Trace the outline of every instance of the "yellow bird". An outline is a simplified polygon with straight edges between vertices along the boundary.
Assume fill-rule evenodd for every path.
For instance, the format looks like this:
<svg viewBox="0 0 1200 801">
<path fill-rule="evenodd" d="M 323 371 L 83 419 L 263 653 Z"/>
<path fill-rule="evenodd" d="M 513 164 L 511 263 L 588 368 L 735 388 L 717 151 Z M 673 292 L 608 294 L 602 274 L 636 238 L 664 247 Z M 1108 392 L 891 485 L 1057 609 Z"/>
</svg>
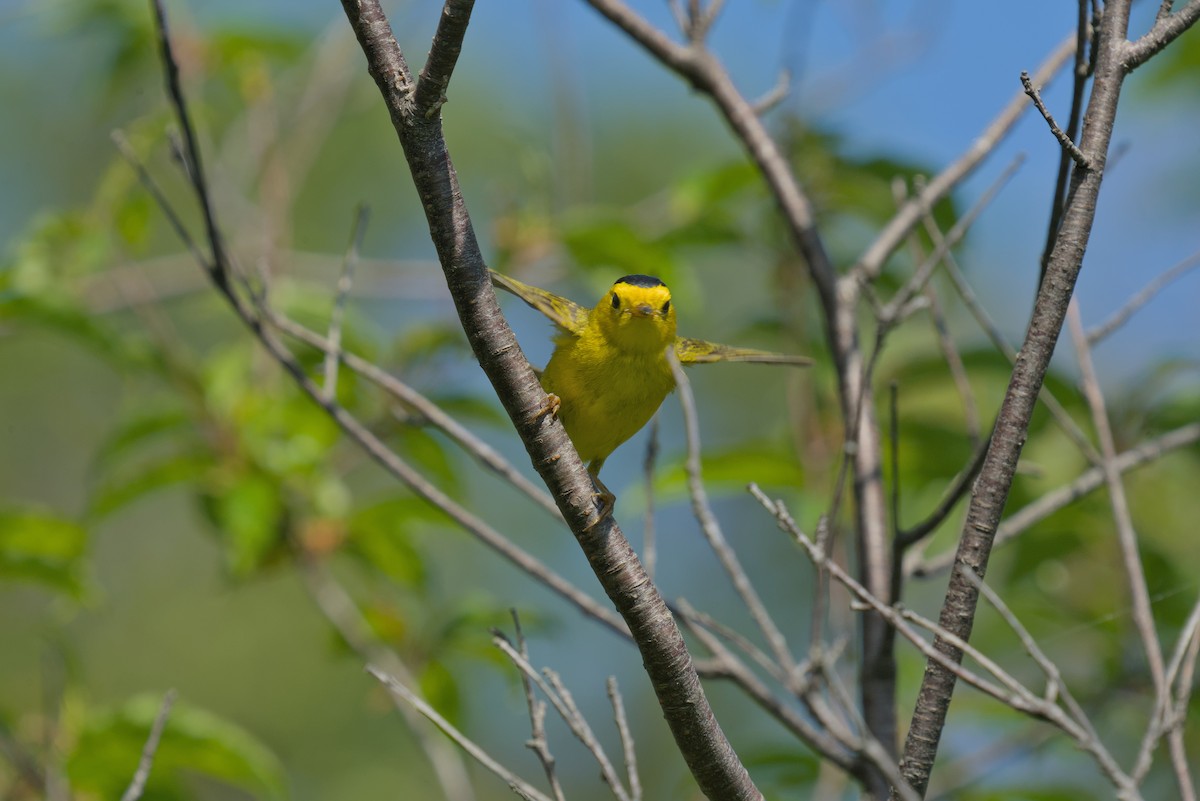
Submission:
<svg viewBox="0 0 1200 801">
<path fill-rule="evenodd" d="M 676 384 L 666 354 L 670 345 L 682 365 L 727 361 L 793 365 L 811 365 L 809 358 L 729 346 L 676 336 L 676 315 L 668 287 L 657 277 L 629 274 L 618 279 L 592 310 L 554 294 L 491 270 L 492 284 L 513 294 L 550 319 L 558 327 L 553 354 L 541 375 L 541 386 L 551 397 L 550 412 L 557 414 L 602 495 L 603 505 L 611 504 L 612 496 L 597 477 L 608 456 L 647 423 Z"/>
</svg>

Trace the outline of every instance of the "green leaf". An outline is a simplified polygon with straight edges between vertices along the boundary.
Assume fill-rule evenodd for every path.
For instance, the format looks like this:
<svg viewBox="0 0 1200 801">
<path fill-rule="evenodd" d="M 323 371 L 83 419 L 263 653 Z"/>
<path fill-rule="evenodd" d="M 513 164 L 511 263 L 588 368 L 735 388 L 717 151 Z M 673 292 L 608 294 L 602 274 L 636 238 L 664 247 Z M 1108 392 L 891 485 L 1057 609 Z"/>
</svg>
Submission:
<svg viewBox="0 0 1200 801">
<path fill-rule="evenodd" d="M 101 446 L 93 458 L 93 467 L 99 471 L 107 470 L 123 456 L 141 446 L 168 435 L 174 435 L 182 429 L 189 429 L 193 422 L 193 417 L 178 409 L 140 411 L 124 422 L 120 426 Z"/>
<path fill-rule="evenodd" d="M 106 516 L 152 492 L 177 484 L 190 482 L 201 477 L 211 466 L 207 457 L 194 453 L 172 455 L 140 466 L 129 475 L 106 478 L 92 495 L 88 512 L 90 516 L 101 517 Z"/>
<path fill-rule="evenodd" d="M 417 586 L 423 585 L 426 578 L 425 566 L 421 555 L 410 540 L 410 531 L 416 521 L 427 521 L 436 516 L 439 520 L 444 519 L 426 503 L 410 497 L 400 497 L 359 510 L 348 521 L 349 547 L 372 567 L 400 583 Z"/>
<path fill-rule="evenodd" d="M 235 724 L 201 709 L 179 702 L 172 708 L 160 741 L 146 787 L 145 799 L 182 799 L 195 797 L 186 791 L 188 774 L 197 774 L 237 788 L 255 797 L 276 799 L 287 797 L 284 773 L 278 758 L 259 740 Z M 161 698 L 154 696 L 138 696 L 119 708 L 90 715 L 67 762 L 67 770 L 73 789 L 112 799 L 120 798 L 136 771 L 142 750 L 159 709 Z"/>
<path fill-rule="evenodd" d="M 734 448 L 723 450 L 707 450 L 703 452 L 701 466 L 703 479 L 707 485 L 734 485 L 741 490 L 749 481 L 766 487 L 799 487 L 803 480 L 803 471 L 793 455 L 779 451 L 774 443 L 755 442 L 742 444 Z M 683 461 L 679 460 L 663 471 L 657 484 L 665 494 L 686 493 L 687 477 Z"/>
<path fill-rule="evenodd" d="M 41 583 L 76 597 L 82 594 L 83 557 L 88 543 L 88 534 L 81 525 L 43 510 L 32 508 L 0 509 L 0 578 L 29 580 Z"/>
<path fill-rule="evenodd" d="M 660 277 L 669 284 L 676 269 L 676 260 L 672 252 L 662 245 L 648 239 L 623 220 L 609 218 L 583 221 L 564 227 L 563 242 L 572 258 L 584 268 L 615 268 L 622 272 L 647 274 Z"/>
<path fill-rule="evenodd" d="M 421 672 L 419 679 L 420 692 L 430 705 L 448 720 L 456 724 L 460 723 L 461 705 L 461 694 L 456 679 L 450 669 L 442 661 L 434 660 L 427 664 Z"/>
<path fill-rule="evenodd" d="M 246 577 L 265 565 L 281 544 L 288 511 L 281 489 L 276 482 L 260 473 L 249 472 L 234 475 L 224 474 L 217 482 L 212 482 L 203 497 L 204 507 L 211 521 L 221 531 L 228 569 L 237 577 Z"/>
</svg>

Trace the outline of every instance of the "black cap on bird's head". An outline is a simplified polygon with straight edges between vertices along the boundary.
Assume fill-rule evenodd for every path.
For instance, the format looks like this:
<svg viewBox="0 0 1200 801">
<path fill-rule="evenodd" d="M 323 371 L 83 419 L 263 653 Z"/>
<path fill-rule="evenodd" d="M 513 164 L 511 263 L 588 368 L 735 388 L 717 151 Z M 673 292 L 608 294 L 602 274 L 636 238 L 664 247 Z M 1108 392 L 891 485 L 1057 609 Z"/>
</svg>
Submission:
<svg viewBox="0 0 1200 801">
<path fill-rule="evenodd" d="M 631 274 L 619 278 L 614 282 L 614 286 L 618 284 L 627 284 L 638 287 L 649 288 L 660 286 L 665 286 L 664 282 L 657 277 L 641 274 Z"/>
</svg>

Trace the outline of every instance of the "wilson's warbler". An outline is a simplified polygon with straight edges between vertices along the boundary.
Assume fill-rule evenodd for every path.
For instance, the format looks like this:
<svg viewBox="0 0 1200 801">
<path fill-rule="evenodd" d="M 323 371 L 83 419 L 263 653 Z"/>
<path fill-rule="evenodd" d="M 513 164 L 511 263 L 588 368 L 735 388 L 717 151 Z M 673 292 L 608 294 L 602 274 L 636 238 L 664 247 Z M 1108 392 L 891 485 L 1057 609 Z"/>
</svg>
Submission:
<svg viewBox="0 0 1200 801">
<path fill-rule="evenodd" d="M 658 278 L 645 275 L 629 275 L 619 278 L 591 311 L 555 294 L 492 271 L 493 284 L 515 295 L 546 316 L 558 327 L 553 354 L 541 375 L 541 385 L 551 398 L 549 412 L 557 414 L 601 493 L 602 500 L 610 506 L 613 497 L 597 477 L 607 457 L 647 423 L 676 384 L 666 354 L 671 345 L 681 365 L 727 361 L 798 365 L 811 365 L 811 359 L 719 344 L 676 336 L 676 314 L 668 287 Z"/>
</svg>

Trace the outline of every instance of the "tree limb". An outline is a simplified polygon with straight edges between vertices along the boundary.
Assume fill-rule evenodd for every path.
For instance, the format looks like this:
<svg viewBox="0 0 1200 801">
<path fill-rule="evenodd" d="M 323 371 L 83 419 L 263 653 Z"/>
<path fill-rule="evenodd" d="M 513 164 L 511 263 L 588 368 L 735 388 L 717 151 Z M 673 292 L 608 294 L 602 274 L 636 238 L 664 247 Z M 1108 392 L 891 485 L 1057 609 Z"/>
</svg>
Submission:
<svg viewBox="0 0 1200 801">
<path fill-rule="evenodd" d="M 1094 84 L 1085 117 L 1080 147 L 1093 169 L 1074 171 L 1059 234 L 1047 265 L 1046 279 L 1040 291 L 1028 330 L 997 418 L 995 432 L 974 490 L 955 559 L 958 568 L 952 573 L 939 619 L 940 626 L 965 641 L 970 637 L 980 590 L 962 576 L 965 569 L 983 577 L 1003 509 L 1007 500 L 1038 395 L 1061 330 L 1089 238 L 1122 83 L 1126 74 L 1122 62 L 1131 0 L 1109 0 L 1097 36 L 1097 54 Z M 922 795 L 927 787 L 956 681 L 954 673 L 932 658 L 927 665 L 904 748 L 903 769 L 906 780 Z M 938 651 L 957 663 L 962 659 L 962 650 L 939 637 L 934 642 Z"/>
<path fill-rule="evenodd" d="M 499 309 L 444 140 L 439 115 L 427 116 L 411 104 L 409 70 L 378 0 L 343 0 L 344 11 L 367 59 L 369 71 L 381 91 L 408 162 L 455 305 L 472 349 L 517 429 L 535 468 L 549 487 L 599 581 L 628 624 L 679 750 L 705 796 L 716 799 L 760 799 L 760 794 L 715 719 L 680 632 L 657 588 L 649 581 L 635 553 L 610 514 L 601 517 L 594 502 L 595 488 L 560 422 L 545 413 L 547 399 Z"/>
</svg>

